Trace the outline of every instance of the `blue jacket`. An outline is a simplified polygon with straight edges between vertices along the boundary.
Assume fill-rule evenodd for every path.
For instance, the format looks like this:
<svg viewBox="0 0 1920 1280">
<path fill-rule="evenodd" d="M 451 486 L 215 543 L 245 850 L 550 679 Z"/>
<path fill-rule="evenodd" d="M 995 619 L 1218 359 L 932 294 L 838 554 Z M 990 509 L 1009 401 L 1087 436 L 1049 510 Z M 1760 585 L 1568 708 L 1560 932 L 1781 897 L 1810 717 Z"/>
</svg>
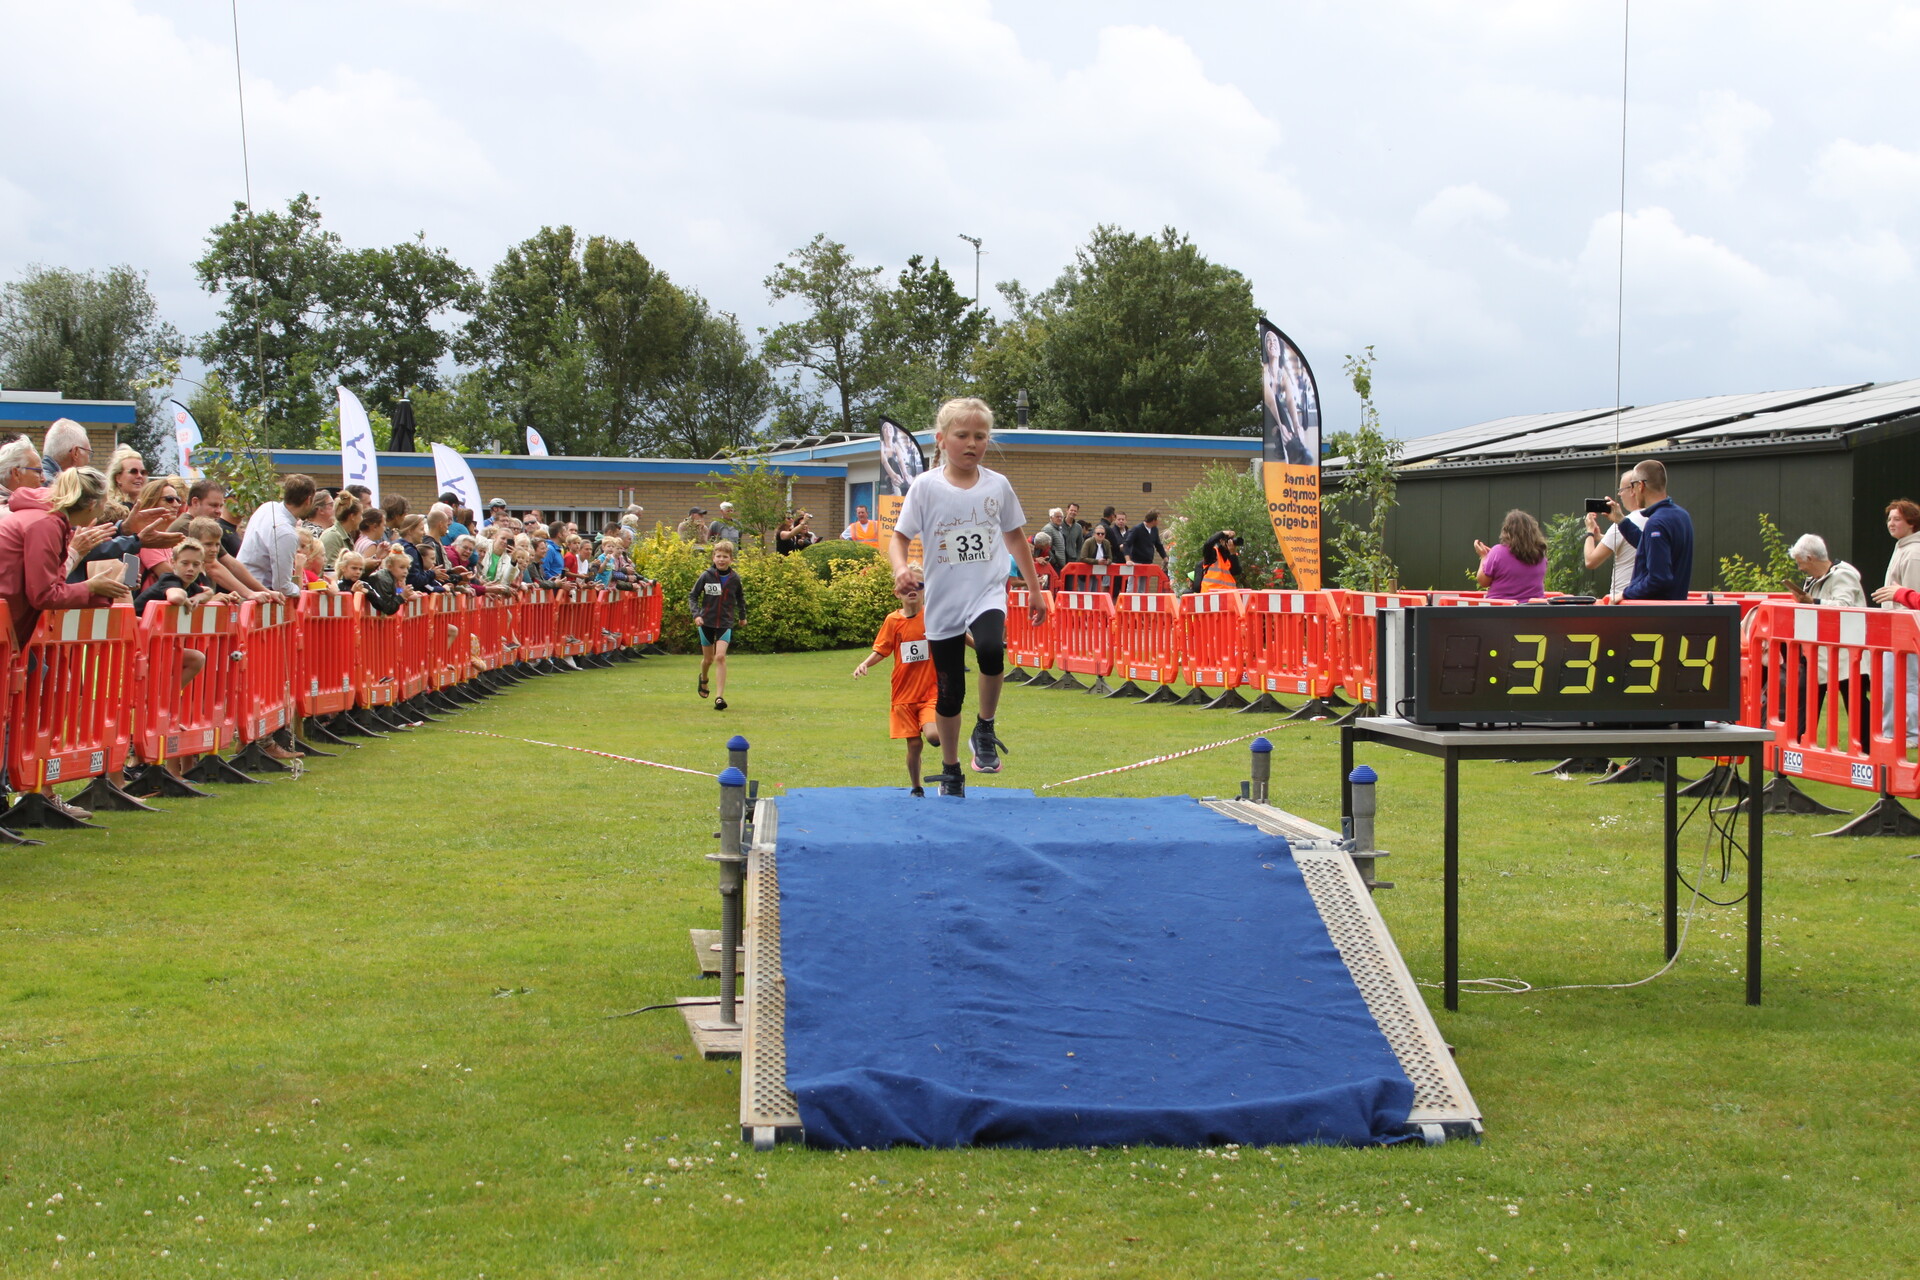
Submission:
<svg viewBox="0 0 1920 1280">
<path fill-rule="evenodd" d="M 1644 510 L 1645 527 L 1638 527 L 1632 520 L 1623 520 L 1619 525 L 1623 538 L 1637 548 L 1634 569 L 1626 594 L 1629 599 L 1664 600 L 1685 600 L 1690 586 L 1694 533 L 1690 515 L 1667 497 Z"/>
<path fill-rule="evenodd" d="M 541 564 L 540 576 L 545 579 L 557 579 L 563 576 L 565 571 L 563 555 L 556 544 L 549 540 Z"/>
</svg>

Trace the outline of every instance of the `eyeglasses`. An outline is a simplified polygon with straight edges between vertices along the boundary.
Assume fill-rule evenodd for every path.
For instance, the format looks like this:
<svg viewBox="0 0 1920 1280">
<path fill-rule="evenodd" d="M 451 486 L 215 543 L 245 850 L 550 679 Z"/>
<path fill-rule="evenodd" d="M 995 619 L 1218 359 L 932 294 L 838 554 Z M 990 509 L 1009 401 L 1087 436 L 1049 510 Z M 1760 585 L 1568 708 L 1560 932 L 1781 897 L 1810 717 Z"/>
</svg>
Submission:
<svg viewBox="0 0 1920 1280">
<path fill-rule="evenodd" d="M 129 467 L 123 468 L 123 473 L 138 476 L 144 476 L 148 474 L 144 468 Z"/>
<path fill-rule="evenodd" d="M 169 505 L 181 505 L 182 499 L 176 495 L 168 493 L 161 496 L 160 501 Z"/>
</svg>

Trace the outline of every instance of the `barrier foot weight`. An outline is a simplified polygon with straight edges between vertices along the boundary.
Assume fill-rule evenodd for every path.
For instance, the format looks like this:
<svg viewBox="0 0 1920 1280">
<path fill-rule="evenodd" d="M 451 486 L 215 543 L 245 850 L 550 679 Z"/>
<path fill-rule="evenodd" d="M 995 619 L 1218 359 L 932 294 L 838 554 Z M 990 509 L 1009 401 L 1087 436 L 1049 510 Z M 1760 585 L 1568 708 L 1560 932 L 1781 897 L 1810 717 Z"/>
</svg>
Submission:
<svg viewBox="0 0 1920 1280">
<path fill-rule="evenodd" d="M 94 812 L 118 811 L 129 812 L 135 811 L 164 812 L 134 797 L 103 775 L 93 779 L 86 788 L 74 796 L 72 802 L 75 806 Z"/>
<path fill-rule="evenodd" d="M 450 696 L 450 690 L 437 690 L 424 695 L 429 705 L 445 714 L 453 714 L 463 709 L 463 705 Z"/>
<path fill-rule="evenodd" d="M 1218 696 L 1205 704 L 1205 709 L 1235 711 L 1243 709 L 1248 705 L 1248 701 L 1235 689 L 1230 688 L 1225 690 Z"/>
<path fill-rule="evenodd" d="M 389 735 L 384 732 L 377 730 L 359 718 L 360 709 L 350 709 L 339 712 L 331 727 L 335 732 L 364 738 L 383 739 Z"/>
<path fill-rule="evenodd" d="M 1543 776 L 1559 774 L 1594 773 L 1604 774 L 1612 771 L 1613 767 L 1612 761 L 1605 757 L 1571 757 L 1543 770 L 1534 771 L 1534 776 Z"/>
<path fill-rule="evenodd" d="M 4 827 L 0 827 L 0 844 L 8 844 L 20 846 L 42 846 L 46 842 L 27 837 Z"/>
<path fill-rule="evenodd" d="M 1146 691 L 1142 689 L 1132 680 L 1128 680 L 1116 689 L 1109 689 L 1102 696 L 1110 698 L 1128 698 L 1139 699 L 1146 696 Z"/>
<path fill-rule="evenodd" d="M 140 769 L 137 774 L 130 774 L 126 790 L 130 793 L 140 797 L 161 796 L 172 798 L 213 798 L 212 793 L 203 790 L 169 773 L 161 764 L 150 764 Z"/>
<path fill-rule="evenodd" d="M 1822 836 L 1886 837 L 1907 837 L 1920 836 L 1920 818 L 1904 807 L 1897 799 L 1883 792 L 1875 803 L 1856 818 L 1834 830 L 1815 834 Z"/>
<path fill-rule="evenodd" d="M 215 784 L 232 783 L 263 784 L 265 780 L 254 778 L 237 763 L 239 756 L 230 761 L 210 752 L 202 756 L 193 768 L 185 771 L 182 776 L 191 782 L 198 784 Z M 267 761 L 275 767 L 261 772 L 283 771 L 283 765 L 267 756 L 257 741 L 248 745 L 247 750 L 255 750 L 258 759 Z"/>
<path fill-rule="evenodd" d="M 39 793 L 22 793 L 13 805 L 0 815 L 0 825 L 10 829 L 19 828 L 40 828 L 60 830 L 101 829 L 100 824 L 73 817 L 54 806 L 46 795 Z"/>
<path fill-rule="evenodd" d="M 1748 791 L 1742 769 L 1715 763 L 1706 774 L 1681 788 L 1675 793 L 1681 796 L 1693 796 L 1700 795 L 1729 798 L 1744 798 Z"/>
<path fill-rule="evenodd" d="M 1039 689 L 1052 688 L 1058 683 L 1057 678 L 1047 672 L 1040 672 L 1032 675 L 1026 683 L 1028 687 Z"/>
<path fill-rule="evenodd" d="M 293 749 L 300 751 L 309 758 L 336 758 L 339 753 L 320 750 L 308 742 L 294 736 L 292 743 Z"/>
<path fill-rule="evenodd" d="M 1090 695 L 1105 697 L 1113 697 L 1113 690 L 1104 676 L 1097 676 L 1087 690 Z"/>
<path fill-rule="evenodd" d="M 1344 713 L 1328 722 L 1330 726 L 1342 726 L 1350 724 L 1361 718 L 1378 714 L 1371 703 L 1361 702 L 1353 706 Z"/>
<path fill-rule="evenodd" d="M 1637 757 L 1626 761 L 1615 771 L 1586 784 L 1590 786 L 1619 783 L 1664 782 L 1666 775 L 1666 761 L 1656 758 Z M 1676 781 L 1686 781 L 1679 777 L 1676 768 Z"/>
<path fill-rule="evenodd" d="M 364 719 L 393 732 L 404 732 L 411 731 L 413 727 L 412 719 L 408 717 L 392 704 L 367 709 L 361 713 Z"/>
<path fill-rule="evenodd" d="M 240 751 L 224 763 L 234 770 L 244 774 L 257 773 L 288 773 L 292 771 L 288 764 L 269 755 L 265 750 L 266 740 L 256 739 L 245 744 Z M 187 774 L 190 779 L 197 782 L 221 782 L 229 780 L 219 776 L 201 776 L 206 763 L 204 759 L 201 765 Z M 207 760 L 216 759 L 210 755 Z"/>
<path fill-rule="evenodd" d="M 1004 683 L 1011 684 L 1025 684 L 1032 678 L 1032 674 L 1017 666 L 1004 672 L 1003 679 Z"/>
<path fill-rule="evenodd" d="M 1084 691 L 1087 687 L 1075 678 L 1071 672 L 1063 672 L 1057 680 L 1050 686 L 1056 689 L 1074 691 Z"/>
<path fill-rule="evenodd" d="M 425 694 L 419 694 L 404 700 L 395 708 L 411 722 L 442 722 L 439 717 L 430 714 Z"/>
<path fill-rule="evenodd" d="M 1335 709 L 1328 701 L 1318 697 L 1314 697 L 1290 714 L 1285 717 L 1286 720 L 1326 719 L 1335 716 Z"/>
<path fill-rule="evenodd" d="M 358 745 L 342 737 L 326 724 L 314 717 L 308 717 L 303 727 L 308 738 L 331 746 L 354 747 Z M 313 752 L 312 748 L 302 744 L 302 748 L 312 754 L 328 754 Z"/>
<path fill-rule="evenodd" d="M 1760 794 L 1761 812 L 1767 815 L 1806 814 L 1839 815 L 1850 811 L 1826 805 L 1805 793 L 1789 777 L 1776 773 L 1773 779 L 1762 788 Z M 1753 800 L 1749 796 L 1730 808 L 1736 812 L 1745 812 Z"/>
<path fill-rule="evenodd" d="M 1151 694 L 1141 700 L 1141 705 L 1168 704 L 1178 704 L 1181 697 L 1174 691 L 1170 685 L 1164 683 Z"/>
<path fill-rule="evenodd" d="M 1208 705 L 1213 699 L 1213 695 L 1208 694 L 1204 688 L 1194 685 L 1187 694 L 1174 700 L 1172 705 L 1181 706 L 1194 706 L 1203 707 Z"/>
<path fill-rule="evenodd" d="M 1259 696 L 1240 709 L 1240 713 L 1285 713 L 1288 709 L 1269 691 L 1263 691 Z"/>
<path fill-rule="evenodd" d="M 1350 705 L 1336 689 L 1325 696 L 1324 701 L 1329 707 L 1338 708 L 1343 708 Z"/>
</svg>

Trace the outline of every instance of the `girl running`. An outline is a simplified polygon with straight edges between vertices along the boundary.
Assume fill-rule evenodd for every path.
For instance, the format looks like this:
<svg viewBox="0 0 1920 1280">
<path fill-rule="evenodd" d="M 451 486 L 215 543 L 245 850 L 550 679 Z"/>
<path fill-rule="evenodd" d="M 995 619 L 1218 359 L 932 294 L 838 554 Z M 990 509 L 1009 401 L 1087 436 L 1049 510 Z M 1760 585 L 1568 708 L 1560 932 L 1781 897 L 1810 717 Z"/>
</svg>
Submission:
<svg viewBox="0 0 1920 1280">
<path fill-rule="evenodd" d="M 1030 593 L 1032 624 L 1041 625 L 1049 612 L 1024 531 L 1025 514 L 1006 477 L 979 464 L 991 440 L 993 416 L 986 402 L 972 397 L 952 399 L 940 406 L 934 440 L 945 465 L 915 479 L 900 510 L 888 550 L 897 588 L 924 586 L 926 634 L 936 675 L 936 721 L 944 768 L 924 781 L 940 783 L 940 795 L 964 796 L 964 774 L 959 763 L 960 719 L 965 697 L 965 652 L 969 632 L 979 657 L 980 680 L 977 719 L 969 740 L 975 772 L 999 773 L 1005 744 L 996 736 L 995 719 L 1005 665 L 1006 577 L 1002 555 L 1010 554 Z M 927 563 L 923 574 L 908 559 L 913 538 L 921 538 Z"/>
</svg>

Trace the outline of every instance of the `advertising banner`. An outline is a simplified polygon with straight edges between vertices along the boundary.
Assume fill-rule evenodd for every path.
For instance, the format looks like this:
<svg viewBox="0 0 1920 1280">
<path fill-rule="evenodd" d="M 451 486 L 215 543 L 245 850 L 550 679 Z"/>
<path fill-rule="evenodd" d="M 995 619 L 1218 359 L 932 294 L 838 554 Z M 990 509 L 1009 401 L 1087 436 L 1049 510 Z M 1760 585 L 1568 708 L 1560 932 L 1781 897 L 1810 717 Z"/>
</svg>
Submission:
<svg viewBox="0 0 1920 1280">
<path fill-rule="evenodd" d="M 543 438 L 537 430 L 530 426 L 526 430 L 527 449 L 529 456 L 540 457 L 551 456 Z"/>
<path fill-rule="evenodd" d="M 381 503 L 375 443 L 367 413 L 355 394 L 342 385 L 338 388 L 339 406 L 339 427 L 342 444 L 342 488 L 358 483 L 370 489 L 373 506 Z"/>
<path fill-rule="evenodd" d="M 166 402 L 172 420 L 173 436 L 177 451 L 177 468 L 173 473 L 192 481 L 202 479 L 202 473 L 193 460 L 193 451 L 202 443 L 202 433 L 190 411 L 178 400 L 171 399 Z"/>
<path fill-rule="evenodd" d="M 879 427 L 881 479 L 877 489 L 875 516 L 881 526 L 880 545 L 883 552 L 890 545 L 896 521 L 907 491 L 914 479 L 925 471 L 925 461 L 914 435 L 889 418 L 882 418 Z M 911 554 L 918 556 L 917 540 Z"/>
<path fill-rule="evenodd" d="M 455 505 L 469 507 L 477 513 L 484 510 L 475 478 L 467 461 L 451 447 L 434 442 L 430 447 L 435 467 L 437 492 L 454 494 L 459 500 Z"/>
<path fill-rule="evenodd" d="M 1318 590 L 1322 587 L 1320 483 L 1321 409 L 1315 380 L 1308 362 L 1288 337 L 1264 318 L 1259 321 L 1264 443 L 1262 473 L 1269 514 L 1280 548 L 1301 590 Z"/>
</svg>

